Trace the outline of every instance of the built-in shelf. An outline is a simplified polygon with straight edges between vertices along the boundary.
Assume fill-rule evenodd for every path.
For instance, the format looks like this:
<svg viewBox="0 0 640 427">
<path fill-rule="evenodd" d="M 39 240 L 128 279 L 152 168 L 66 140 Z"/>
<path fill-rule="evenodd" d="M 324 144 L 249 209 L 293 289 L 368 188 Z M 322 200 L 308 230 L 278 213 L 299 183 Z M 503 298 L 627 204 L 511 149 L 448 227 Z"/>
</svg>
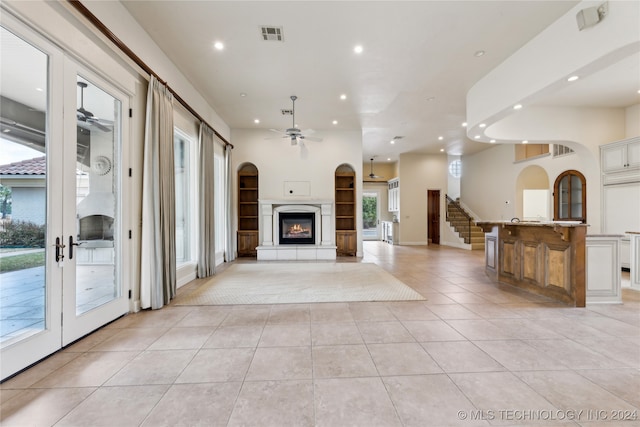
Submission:
<svg viewBox="0 0 640 427">
<path fill-rule="evenodd" d="M 355 214 L 356 210 L 355 185 L 355 172 L 350 166 L 342 165 L 335 171 L 335 188 L 336 230 L 336 237 L 337 255 L 345 255 L 356 256 L 357 244 L 356 219 Z"/>
<path fill-rule="evenodd" d="M 259 217 L 258 204 L 258 169 L 252 164 L 245 164 L 238 170 L 238 221 L 237 248 L 238 256 L 256 256 L 256 250 L 259 241 L 258 232 Z"/>
</svg>

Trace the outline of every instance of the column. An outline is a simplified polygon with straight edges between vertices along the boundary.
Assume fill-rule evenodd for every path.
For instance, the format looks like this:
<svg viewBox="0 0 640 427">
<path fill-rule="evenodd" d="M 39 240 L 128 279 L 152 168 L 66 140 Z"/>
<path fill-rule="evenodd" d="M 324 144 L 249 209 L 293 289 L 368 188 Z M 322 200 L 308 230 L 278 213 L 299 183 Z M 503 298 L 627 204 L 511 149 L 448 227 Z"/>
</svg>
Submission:
<svg viewBox="0 0 640 427">
<path fill-rule="evenodd" d="M 273 246 L 273 211 L 272 204 L 268 203 L 263 203 L 265 204 L 261 204 L 262 227 L 263 233 L 263 242 L 260 244 L 263 246 Z"/>
</svg>

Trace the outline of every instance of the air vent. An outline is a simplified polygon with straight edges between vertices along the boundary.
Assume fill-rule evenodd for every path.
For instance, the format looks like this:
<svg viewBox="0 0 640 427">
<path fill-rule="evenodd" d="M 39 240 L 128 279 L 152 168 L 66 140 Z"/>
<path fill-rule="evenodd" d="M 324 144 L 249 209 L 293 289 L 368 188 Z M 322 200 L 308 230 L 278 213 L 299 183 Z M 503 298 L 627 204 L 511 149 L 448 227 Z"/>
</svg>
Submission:
<svg viewBox="0 0 640 427">
<path fill-rule="evenodd" d="M 284 115 L 293 115 L 293 110 L 289 109 L 281 109 L 281 114 Z"/>
<path fill-rule="evenodd" d="M 268 26 L 261 26 L 261 36 L 264 41 L 283 41 L 283 34 L 282 27 Z"/>
</svg>

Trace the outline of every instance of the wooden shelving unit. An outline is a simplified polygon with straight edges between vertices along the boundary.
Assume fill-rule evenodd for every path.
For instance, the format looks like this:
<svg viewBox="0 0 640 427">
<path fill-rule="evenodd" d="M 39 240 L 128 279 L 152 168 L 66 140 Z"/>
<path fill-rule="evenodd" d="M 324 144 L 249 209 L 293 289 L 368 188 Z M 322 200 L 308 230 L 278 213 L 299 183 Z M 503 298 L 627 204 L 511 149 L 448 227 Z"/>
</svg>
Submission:
<svg viewBox="0 0 640 427">
<path fill-rule="evenodd" d="M 244 256 L 253 257 L 257 255 L 258 237 L 258 225 L 259 221 L 258 210 L 258 169 L 252 164 L 246 164 L 238 172 L 238 221 L 237 244 L 238 257 Z"/>
<path fill-rule="evenodd" d="M 355 185 L 355 173 L 350 167 L 342 166 L 335 171 L 335 198 L 336 220 L 336 237 L 337 255 L 342 256 L 356 256 L 357 244 L 356 219 L 355 214 L 356 210 Z"/>
</svg>

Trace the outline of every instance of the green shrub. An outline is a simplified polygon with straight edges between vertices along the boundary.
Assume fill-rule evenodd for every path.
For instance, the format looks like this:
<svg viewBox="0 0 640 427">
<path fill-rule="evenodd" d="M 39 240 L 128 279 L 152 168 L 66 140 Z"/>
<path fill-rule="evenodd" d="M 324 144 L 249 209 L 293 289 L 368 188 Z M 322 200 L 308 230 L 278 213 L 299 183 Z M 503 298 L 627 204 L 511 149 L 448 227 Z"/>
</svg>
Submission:
<svg viewBox="0 0 640 427">
<path fill-rule="evenodd" d="M 0 247 L 5 247 L 40 248 L 45 247 L 45 226 L 36 224 L 28 221 L 11 221 L 5 223 L 0 231 Z"/>
</svg>

